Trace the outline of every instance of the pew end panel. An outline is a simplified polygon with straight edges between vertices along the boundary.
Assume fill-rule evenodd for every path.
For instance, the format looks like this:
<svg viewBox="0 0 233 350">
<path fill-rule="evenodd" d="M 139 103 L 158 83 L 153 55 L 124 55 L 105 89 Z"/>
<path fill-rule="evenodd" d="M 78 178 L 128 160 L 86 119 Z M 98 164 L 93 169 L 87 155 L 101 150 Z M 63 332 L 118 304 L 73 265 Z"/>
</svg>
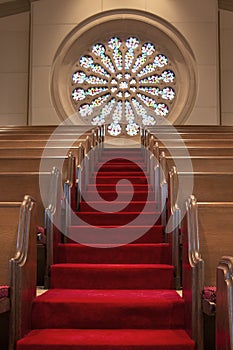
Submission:
<svg viewBox="0 0 233 350">
<path fill-rule="evenodd" d="M 166 210 L 167 214 L 167 220 L 165 234 L 165 241 L 171 243 L 172 247 L 172 264 L 174 265 L 175 277 L 175 288 L 180 290 L 181 286 L 181 247 L 180 226 L 183 208 L 181 206 L 182 203 L 178 203 L 179 181 L 178 176 L 175 165 L 170 170 L 168 176 L 168 181 L 167 208 Z"/>
<path fill-rule="evenodd" d="M 197 350 L 203 350 L 203 328 L 202 305 L 202 294 L 204 286 L 204 263 L 200 255 L 198 226 L 197 221 L 197 209 L 196 198 L 191 195 L 186 204 L 186 213 L 182 220 L 181 226 L 182 244 L 182 273 L 183 295 L 185 306 L 185 322 L 186 330 L 195 341 Z"/>
<path fill-rule="evenodd" d="M 64 232 L 66 217 L 66 213 L 67 209 L 66 206 L 70 204 L 66 201 L 70 199 L 62 196 L 63 187 L 61 181 L 61 175 L 60 170 L 54 167 L 52 171 L 50 176 L 50 180 L 48 198 L 48 204 L 45 210 L 45 222 L 44 222 L 46 241 L 46 261 L 44 281 L 45 288 L 49 288 L 50 284 L 50 267 L 57 259 L 57 248 L 58 244 L 62 242 L 62 232 Z"/>
<path fill-rule="evenodd" d="M 204 349 L 211 349 L 215 347 L 215 331 L 216 303 L 208 297 L 206 297 L 206 291 L 208 290 L 213 292 L 213 296 L 215 295 L 216 277 L 216 270 L 218 262 L 223 254 L 232 254 L 233 238 L 232 234 L 233 232 L 232 220 L 233 212 L 233 202 L 196 202 L 196 213 L 198 213 L 196 220 L 192 223 L 191 228 L 198 233 L 198 239 L 195 244 L 198 245 L 199 252 L 204 263 L 203 276 L 203 281 L 202 294 L 200 293 L 199 297 L 201 305 L 201 313 L 203 329 L 203 335 Z M 183 272 L 183 276 L 185 276 L 185 269 Z M 182 284 L 185 286 L 185 279 Z M 220 314 L 223 312 L 219 310 Z"/>
<path fill-rule="evenodd" d="M 233 256 L 223 256 L 220 260 L 217 269 L 216 277 L 217 281 L 216 298 L 216 350 L 233 350 Z"/>
<path fill-rule="evenodd" d="M 10 298 L 11 302 L 9 330 L 9 348 L 10 350 L 15 348 L 16 341 L 31 329 L 31 311 L 32 301 L 36 295 L 36 283 L 37 261 L 36 239 L 37 233 L 36 217 L 37 215 L 35 205 L 35 201 L 31 196 L 26 195 L 20 207 L 18 222 L 16 249 L 15 255 L 9 260 L 10 290 Z"/>
<path fill-rule="evenodd" d="M 0 232 L 1 244 L 0 267 L 0 283 L 1 287 L 0 306 L 0 348 L 6 350 L 8 349 L 9 335 L 9 321 L 10 311 L 9 278 L 9 260 L 15 255 L 18 225 L 19 212 L 21 203 L 19 202 L 0 202 Z"/>
</svg>

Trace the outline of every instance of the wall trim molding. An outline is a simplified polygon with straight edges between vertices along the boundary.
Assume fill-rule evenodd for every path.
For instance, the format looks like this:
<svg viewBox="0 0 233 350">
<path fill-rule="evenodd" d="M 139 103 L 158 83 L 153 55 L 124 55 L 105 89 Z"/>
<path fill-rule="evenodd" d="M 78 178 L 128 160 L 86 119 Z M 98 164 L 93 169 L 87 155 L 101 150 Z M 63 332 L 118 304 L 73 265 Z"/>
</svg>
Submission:
<svg viewBox="0 0 233 350">
<path fill-rule="evenodd" d="M 21 13 L 30 11 L 31 7 L 31 2 L 38 1 L 40 0 L 14 0 L 12 1 L 5 2 L 0 4 L 0 17 L 5 17 Z"/>
<path fill-rule="evenodd" d="M 219 9 L 224 10 L 233 11 L 233 4 L 232 0 L 218 0 L 218 7 Z"/>
<path fill-rule="evenodd" d="M 26 0 L 18 0 L 7 2 L 0 4 L 0 17 L 5 17 L 21 13 L 30 11 L 30 1 Z"/>
</svg>

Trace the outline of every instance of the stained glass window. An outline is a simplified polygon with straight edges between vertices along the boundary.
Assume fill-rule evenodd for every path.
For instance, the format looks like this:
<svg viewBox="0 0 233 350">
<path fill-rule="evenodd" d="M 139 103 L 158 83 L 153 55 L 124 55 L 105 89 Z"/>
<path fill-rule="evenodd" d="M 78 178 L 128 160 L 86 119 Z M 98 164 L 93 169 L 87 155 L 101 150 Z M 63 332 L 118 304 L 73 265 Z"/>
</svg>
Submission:
<svg viewBox="0 0 233 350">
<path fill-rule="evenodd" d="M 90 51 L 77 59 L 71 79 L 71 100 L 75 109 L 86 122 L 95 125 L 107 124 L 108 133 L 113 136 L 118 136 L 124 131 L 131 136 L 137 135 L 139 131 L 140 125 L 156 125 L 156 116 L 167 117 L 176 98 L 176 75 L 167 55 L 160 53 L 156 44 L 149 42 L 141 42 L 138 37 L 130 36 L 125 38 L 113 37 L 109 38 L 106 42 L 98 42 L 91 47 Z"/>
</svg>

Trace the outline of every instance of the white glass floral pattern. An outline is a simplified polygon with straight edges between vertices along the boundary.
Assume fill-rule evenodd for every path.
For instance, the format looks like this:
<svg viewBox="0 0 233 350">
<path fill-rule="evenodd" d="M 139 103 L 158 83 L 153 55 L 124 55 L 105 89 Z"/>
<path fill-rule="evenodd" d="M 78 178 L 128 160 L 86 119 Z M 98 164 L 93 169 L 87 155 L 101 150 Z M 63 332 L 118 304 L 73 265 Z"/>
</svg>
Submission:
<svg viewBox="0 0 233 350">
<path fill-rule="evenodd" d="M 86 122 L 96 125 L 108 124 L 108 133 L 113 136 L 119 136 L 124 130 L 128 135 L 133 136 L 139 132 L 140 125 L 156 125 L 156 116 L 167 116 L 176 97 L 176 77 L 172 65 L 167 56 L 161 53 L 153 43 L 149 42 L 142 42 L 136 37 L 130 36 L 125 39 L 112 36 L 107 42 L 94 44 L 89 52 L 80 57 L 74 68 L 71 81 L 71 98 L 74 108 Z M 126 127 L 122 127 L 124 123 Z"/>
</svg>

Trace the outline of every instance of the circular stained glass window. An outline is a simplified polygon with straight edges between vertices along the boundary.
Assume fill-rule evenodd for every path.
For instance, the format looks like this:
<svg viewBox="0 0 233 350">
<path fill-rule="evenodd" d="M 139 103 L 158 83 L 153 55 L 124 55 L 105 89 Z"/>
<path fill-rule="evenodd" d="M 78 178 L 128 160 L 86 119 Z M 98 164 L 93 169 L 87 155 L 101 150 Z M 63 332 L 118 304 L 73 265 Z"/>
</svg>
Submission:
<svg viewBox="0 0 233 350">
<path fill-rule="evenodd" d="M 146 126 L 156 124 L 156 116 L 167 117 L 172 107 L 172 104 L 176 97 L 175 84 L 175 73 L 171 63 L 166 55 L 158 51 L 155 45 L 150 42 L 141 42 L 137 37 L 131 36 L 124 40 L 118 37 L 110 37 L 107 43 L 97 43 L 93 45 L 90 51 L 79 58 L 74 68 L 71 86 L 71 99 L 75 109 L 86 122 L 95 125 L 107 124 L 108 133 L 113 136 L 119 136 L 124 130 L 129 136 L 134 136 L 138 134 L 140 125 Z"/>
</svg>

